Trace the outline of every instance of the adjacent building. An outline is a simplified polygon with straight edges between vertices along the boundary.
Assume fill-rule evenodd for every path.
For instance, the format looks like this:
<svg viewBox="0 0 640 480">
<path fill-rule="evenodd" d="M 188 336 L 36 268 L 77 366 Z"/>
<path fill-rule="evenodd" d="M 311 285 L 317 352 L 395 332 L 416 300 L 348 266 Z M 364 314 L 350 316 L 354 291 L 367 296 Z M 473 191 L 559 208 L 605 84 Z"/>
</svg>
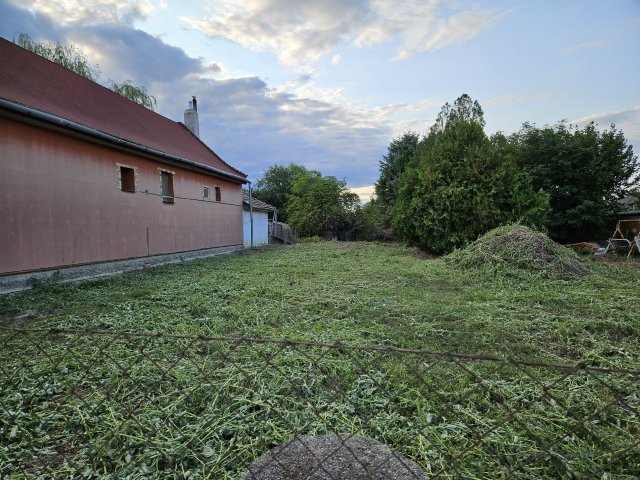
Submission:
<svg viewBox="0 0 640 480">
<path fill-rule="evenodd" d="M 247 176 L 225 162 L 198 138 L 198 116 L 195 98 L 185 113 L 185 124 L 173 121 L 124 98 L 108 89 L 0 38 L 0 245 L 0 281 L 8 276 L 63 269 L 69 273 L 82 266 L 141 259 L 161 258 L 168 255 L 211 254 L 243 247 L 243 186 Z"/>
<path fill-rule="evenodd" d="M 244 246 L 247 248 L 266 245 L 270 243 L 273 226 L 277 221 L 277 208 L 255 198 L 251 198 L 245 193 L 243 199 L 244 206 L 243 213 Z"/>
</svg>

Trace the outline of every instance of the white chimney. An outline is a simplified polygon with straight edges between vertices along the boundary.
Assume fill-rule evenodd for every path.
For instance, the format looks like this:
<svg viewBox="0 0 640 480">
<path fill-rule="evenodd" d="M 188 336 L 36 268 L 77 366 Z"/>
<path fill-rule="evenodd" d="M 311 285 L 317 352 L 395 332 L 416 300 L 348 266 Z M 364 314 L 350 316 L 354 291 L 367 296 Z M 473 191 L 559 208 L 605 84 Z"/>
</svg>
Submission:
<svg viewBox="0 0 640 480">
<path fill-rule="evenodd" d="M 189 101 L 189 107 L 184 113 L 184 124 L 193 134 L 199 138 L 199 124 L 197 108 L 197 101 L 195 96 L 193 96 L 191 101 Z"/>
</svg>

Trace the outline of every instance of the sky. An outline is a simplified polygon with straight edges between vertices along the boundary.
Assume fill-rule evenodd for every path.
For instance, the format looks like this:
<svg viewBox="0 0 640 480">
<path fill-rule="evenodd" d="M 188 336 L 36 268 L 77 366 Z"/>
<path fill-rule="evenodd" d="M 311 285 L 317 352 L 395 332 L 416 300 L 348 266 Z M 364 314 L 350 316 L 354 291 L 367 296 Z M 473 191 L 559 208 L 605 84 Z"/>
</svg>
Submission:
<svg viewBox="0 0 640 480">
<path fill-rule="evenodd" d="M 197 0 L 0 0 L 0 36 L 10 40 L 23 31 L 38 41 L 60 42 L 77 46 L 92 64 L 98 64 L 103 80 L 130 81 L 143 86 L 157 99 L 157 112 L 179 122 L 193 95 L 198 99 L 201 138 L 226 161 L 257 181 L 270 166 L 298 163 L 344 180 L 366 200 L 379 174 L 378 166 L 391 140 L 410 130 L 425 134 L 446 101 L 450 103 L 466 92 L 484 108 L 487 132 L 515 133 L 525 121 L 542 126 L 563 120 L 581 126 L 593 120 L 602 130 L 615 123 L 638 153 L 640 149 L 640 0 Z"/>
</svg>

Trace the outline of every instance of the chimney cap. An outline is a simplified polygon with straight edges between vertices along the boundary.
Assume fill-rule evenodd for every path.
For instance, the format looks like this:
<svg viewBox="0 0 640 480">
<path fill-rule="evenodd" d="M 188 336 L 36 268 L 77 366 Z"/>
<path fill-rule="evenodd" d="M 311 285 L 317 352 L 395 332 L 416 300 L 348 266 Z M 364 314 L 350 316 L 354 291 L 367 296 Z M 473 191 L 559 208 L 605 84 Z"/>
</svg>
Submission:
<svg viewBox="0 0 640 480">
<path fill-rule="evenodd" d="M 197 111 L 197 103 L 196 96 L 192 96 L 192 102 L 190 102 L 193 106 L 193 110 Z"/>
</svg>

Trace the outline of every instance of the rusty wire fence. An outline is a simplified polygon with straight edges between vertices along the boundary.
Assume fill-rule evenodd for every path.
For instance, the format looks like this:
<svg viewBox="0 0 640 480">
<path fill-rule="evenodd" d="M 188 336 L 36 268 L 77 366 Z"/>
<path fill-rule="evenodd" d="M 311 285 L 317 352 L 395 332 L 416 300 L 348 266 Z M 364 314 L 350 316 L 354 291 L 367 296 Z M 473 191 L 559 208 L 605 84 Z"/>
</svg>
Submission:
<svg viewBox="0 0 640 480">
<path fill-rule="evenodd" d="M 640 478 L 640 372 L 575 365 L 555 365 L 490 357 L 391 348 L 240 338 L 229 338 L 84 330 L 0 328 L 0 478 L 208 478 L 212 479 L 465 478 L 571 478 L 628 479 Z M 360 477 L 344 477 L 324 467 L 346 450 L 352 456 L 343 461 L 359 464 Z M 389 447 L 374 458 L 349 442 L 363 435 Z M 315 449 L 304 442 L 333 433 L 343 449 Z M 289 451 L 299 462 L 294 474 L 284 452 L 276 447 L 292 439 L 303 449 Z M 419 467 L 389 474 L 395 456 Z"/>
</svg>

